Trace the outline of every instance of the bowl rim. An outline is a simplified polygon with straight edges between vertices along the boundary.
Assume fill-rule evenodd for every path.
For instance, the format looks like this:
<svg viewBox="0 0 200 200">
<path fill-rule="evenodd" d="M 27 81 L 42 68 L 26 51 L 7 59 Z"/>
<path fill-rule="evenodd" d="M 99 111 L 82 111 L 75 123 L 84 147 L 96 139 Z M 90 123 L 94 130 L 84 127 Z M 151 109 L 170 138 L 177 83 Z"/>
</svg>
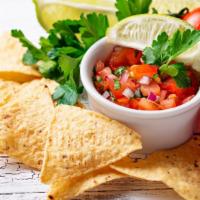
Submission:
<svg viewBox="0 0 200 200">
<path fill-rule="evenodd" d="M 136 117 L 149 118 L 162 118 L 179 115 L 180 114 L 186 112 L 191 109 L 198 106 L 198 104 L 200 109 L 200 87 L 194 98 L 192 99 L 188 102 L 177 107 L 164 110 L 150 111 L 140 110 L 136 110 L 124 107 L 116 104 L 104 98 L 96 89 L 93 83 L 92 79 L 87 72 L 88 65 L 88 61 L 94 56 L 93 53 L 96 49 L 101 48 L 105 48 L 106 43 L 108 43 L 108 41 L 106 37 L 103 38 L 99 40 L 90 47 L 84 56 L 80 65 L 80 70 L 81 80 L 84 87 L 87 93 L 101 105 L 104 105 L 104 107 L 108 107 L 119 112 L 123 113 L 130 114 Z"/>
</svg>

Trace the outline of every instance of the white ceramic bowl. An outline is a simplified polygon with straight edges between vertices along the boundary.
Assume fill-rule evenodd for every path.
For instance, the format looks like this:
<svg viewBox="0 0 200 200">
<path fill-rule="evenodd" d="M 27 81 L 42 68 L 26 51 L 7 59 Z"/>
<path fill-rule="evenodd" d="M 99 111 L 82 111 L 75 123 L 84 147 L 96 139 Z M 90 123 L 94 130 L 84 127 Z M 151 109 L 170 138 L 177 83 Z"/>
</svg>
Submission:
<svg viewBox="0 0 200 200">
<path fill-rule="evenodd" d="M 106 37 L 97 42 L 88 50 L 83 59 L 81 65 L 81 79 L 84 86 L 88 94 L 90 108 L 94 110 L 104 114 L 112 118 L 122 122 L 134 129 L 142 135 L 143 148 L 144 152 L 150 152 L 161 149 L 166 149 L 170 148 L 175 147 L 187 141 L 191 136 L 193 132 L 194 125 L 200 105 L 200 89 L 196 96 L 189 102 L 175 108 L 170 109 L 166 110 L 156 111 L 147 111 L 135 110 L 123 107 L 115 104 L 106 99 L 100 95 L 94 87 L 92 79 L 93 69 L 95 65 L 98 60 L 105 60 L 106 58 L 113 49 L 114 45 L 107 42 Z"/>
</svg>

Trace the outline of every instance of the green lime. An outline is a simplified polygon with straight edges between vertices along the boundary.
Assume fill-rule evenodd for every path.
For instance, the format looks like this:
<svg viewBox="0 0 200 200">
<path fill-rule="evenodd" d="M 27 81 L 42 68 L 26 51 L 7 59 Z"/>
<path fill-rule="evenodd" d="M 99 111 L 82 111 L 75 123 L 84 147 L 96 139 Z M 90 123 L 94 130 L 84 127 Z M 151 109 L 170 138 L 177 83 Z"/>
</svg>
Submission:
<svg viewBox="0 0 200 200">
<path fill-rule="evenodd" d="M 192 29 L 192 26 L 182 20 L 177 18 L 164 15 L 152 14 L 143 14 L 141 15 L 136 15 L 125 19 L 114 25 L 113 27 L 109 28 L 107 33 L 108 41 L 115 44 L 130 47 L 136 48 L 140 50 L 142 50 L 146 47 L 151 45 L 154 39 L 156 39 L 159 34 L 164 31 L 169 35 L 173 34 L 177 29 L 181 29 L 183 30 L 188 29 Z"/>
<path fill-rule="evenodd" d="M 33 1 L 35 5 L 38 19 L 41 25 L 47 30 L 51 28 L 53 23 L 59 20 L 68 19 L 79 19 L 81 14 L 83 13 L 87 14 L 93 12 L 106 14 L 108 17 L 111 25 L 115 23 L 116 23 L 117 20 L 115 16 L 114 1 L 112 0 L 84 0 L 84 2 L 81 0 L 33 0 Z"/>
</svg>

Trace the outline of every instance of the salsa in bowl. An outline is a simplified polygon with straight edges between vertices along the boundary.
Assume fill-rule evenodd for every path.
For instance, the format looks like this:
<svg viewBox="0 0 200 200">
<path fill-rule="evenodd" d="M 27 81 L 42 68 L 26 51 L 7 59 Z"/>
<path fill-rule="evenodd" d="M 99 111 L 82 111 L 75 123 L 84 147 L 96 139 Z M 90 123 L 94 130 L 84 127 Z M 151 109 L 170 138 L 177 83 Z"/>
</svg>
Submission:
<svg viewBox="0 0 200 200">
<path fill-rule="evenodd" d="M 189 101 L 178 106 L 174 107 L 170 109 L 158 110 L 145 110 L 133 109 L 127 106 L 117 104 L 108 99 L 103 96 L 103 91 L 98 91 L 96 84 L 96 77 L 94 78 L 96 74 L 96 68 L 94 72 L 94 68 L 99 61 L 106 63 L 113 51 L 116 47 L 116 45 L 112 44 L 107 41 L 107 38 L 103 38 L 94 44 L 86 53 L 82 60 L 80 68 L 81 74 L 81 79 L 85 89 L 87 91 L 89 103 L 90 108 L 94 110 L 104 114 L 112 118 L 122 122 L 131 127 L 141 134 L 143 144 L 143 148 L 144 152 L 151 152 L 160 149 L 165 149 L 172 148 L 181 144 L 187 141 L 193 134 L 194 124 L 197 117 L 197 113 L 200 107 L 200 93 L 199 88 L 195 96 Z M 108 66 L 100 66 L 105 69 Z M 131 64 L 126 66 L 132 66 L 132 62 Z M 116 69 L 112 70 L 113 73 Z M 118 76 L 115 73 L 114 76 Z M 154 81 L 153 78 L 150 80 Z"/>
<path fill-rule="evenodd" d="M 182 67 L 184 71 L 182 75 L 183 76 L 187 75 L 187 79 L 183 81 L 187 81 L 189 83 L 186 86 L 182 87 L 178 85 L 178 81 L 182 81 L 183 80 L 177 80 L 173 77 L 165 73 L 156 65 L 145 64 L 142 59 L 142 52 L 136 49 L 124 47 L 116 46 L 108 56 L 105 60 L 98 60 L 94 68 L 93 80 L 96 90 L 106 99 L 118 105 L 137 110 L 163 110 L 173 108 L 182 105 L 189 101 L 195 96 L 197 92 L 199 87 L 199 83 L 194 71 L 188 66 L 172 61 L 172 65 L 178 67 Z"/>
</svg>

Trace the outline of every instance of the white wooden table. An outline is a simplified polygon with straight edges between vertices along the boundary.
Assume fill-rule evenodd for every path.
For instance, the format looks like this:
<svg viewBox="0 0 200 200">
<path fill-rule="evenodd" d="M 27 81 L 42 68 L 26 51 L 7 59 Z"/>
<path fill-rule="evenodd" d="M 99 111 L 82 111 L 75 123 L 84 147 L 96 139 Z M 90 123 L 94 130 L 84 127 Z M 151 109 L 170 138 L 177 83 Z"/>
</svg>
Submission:
<svg viewBox="0 0 200 200">
<path fill-rule="evenodd" d="M 0 200 L 41 200 L 45 199 L 46 194 L 45 194 L 48 188 L 47 186 L 43 185 L 39 182 L 39 173 L 31 169 L 30 169 L 14 160 L 7 157 L 8 156 L 0 155 Z M 161 183 L 155 182 L 149 182 L 131 179 L 121 179 L 101 186 L 94 189 L 75 199 L 100 200 L 170 200 L 183 200 L 179 197 L 173 191 Z M 39 25 L 36 20 L 33 6 L 30 0 L 0 0 L 0 32 L 14 28 L 18 28 L 23 30 L 27 36 L 36 42 L 40 34 L 46 34 L 43 30 Z"/>
<path fill-rule="evenodd" d="M 42 185 L 39 181 L 39 173 L 31 169 L 30 169 L 14 160 L 2 155 L 0 158 L 0 200 L 44 200 L 46 194 L 44 193 L 48 190 L 48 186 Z M 183 200 L 179 197 L 174 192 L 163 184 L 158 182 L 149 182 L 127 178 L 118 180 L 105 184 L 85 193 L 85 194 L 75 199 L 78 200 L 139 200 Z"/>
</svg>

